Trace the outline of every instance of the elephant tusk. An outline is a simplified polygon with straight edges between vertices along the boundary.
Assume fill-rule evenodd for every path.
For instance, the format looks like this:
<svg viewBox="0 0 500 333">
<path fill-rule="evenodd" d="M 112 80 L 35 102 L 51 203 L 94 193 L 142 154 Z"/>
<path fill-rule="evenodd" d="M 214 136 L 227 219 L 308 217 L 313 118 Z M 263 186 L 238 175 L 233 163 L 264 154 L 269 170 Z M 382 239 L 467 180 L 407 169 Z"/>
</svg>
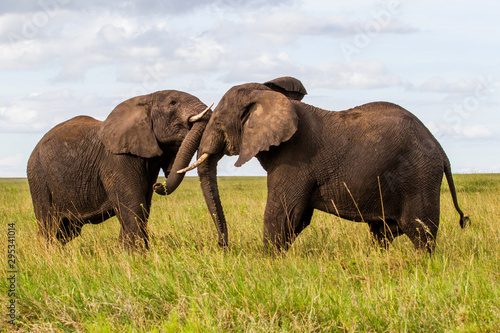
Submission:
<svg viewBox="0 0 500 333">
<path fill-rule="evenodd" d="M 211 154 L 205 153 L 204 153 L 198 160 L 189 166 L 183 169 L 177 171 L 177 173 L 185 173 L 192 170 L 196 168 L 204 162 L 210 155 Z"/>
<path fill-rule="evenodd" d="M 189 122 L 196 122 L 200 120 L 211 108 L 214 104 L 213 102 L 209 107 L 207 107 L 204 111 L 197 115 L 193 116 L 189 118 Z"/>
</svg>

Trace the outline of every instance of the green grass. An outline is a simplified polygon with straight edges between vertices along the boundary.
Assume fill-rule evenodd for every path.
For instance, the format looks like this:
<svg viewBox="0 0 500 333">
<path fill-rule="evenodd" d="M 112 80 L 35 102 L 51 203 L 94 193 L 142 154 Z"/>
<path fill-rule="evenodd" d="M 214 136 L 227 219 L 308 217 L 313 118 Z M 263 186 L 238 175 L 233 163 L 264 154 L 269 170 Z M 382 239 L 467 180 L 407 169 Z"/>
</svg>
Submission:
<svg viewBox="0 0 500 333">
<path fill-rule="evenodd" d="M 175 193 L 167 197 L 155 196 L 149 225 L 152 241 L 151 250 L 146 254 L 129 254 L 117 246 L 119 228 L 116 218 L 102 224 L 85 226 L 82 235 L 63 248 L 47 248 L 39 238 L 26 180 L 0 180 L 1 249 L 6 259 L 8 222 L 15 222 L 18 271 L 16 275 L 17 315 L 15 327 L 7 322 L 6 307 L 9 303 L 6 260 L 1 261 L 0 303 L 3 310 L 0 322 L 0 331 L 59 332 L 233 332 L 322 332 L 326 331 L 417 332 L 483 332 L 500 330 L 500 175 L 455 175 L 461 209 L 471 216 L 472 224 L 466 231 L 460 228 L 447 186 L 443 185 L 441 205 L 441 224 L 434 256 L 417 253 L 406 236 L 399 237 L 387 252 L 372 247 L 367 225 L 342 220 L 332 215 L 315 212 L 312 223 L 297 239 L 288 253 L 282 257 L 271 258 L 262 253 L 262 223 L 266 194 L 266 178 L 220 178 L 219 183 L 230 234 L 230 250 L 224 251 L 217 247 L 215 229 L 208 213 L 196 178 L 187 178 Z"/>
</svg>

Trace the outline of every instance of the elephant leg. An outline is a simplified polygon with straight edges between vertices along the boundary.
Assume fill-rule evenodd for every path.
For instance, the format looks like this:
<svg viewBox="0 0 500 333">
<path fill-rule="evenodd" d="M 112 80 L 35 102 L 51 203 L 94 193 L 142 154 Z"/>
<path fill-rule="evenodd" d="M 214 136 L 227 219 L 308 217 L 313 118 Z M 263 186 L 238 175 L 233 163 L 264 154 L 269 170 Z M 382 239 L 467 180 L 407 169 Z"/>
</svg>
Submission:
<svg viewBox="0 0 500 333">
<path fill-rule="evenodd" d="M 439 217 L 440 213 L 439 206 L 439 197 L 435 198 L 435 200 L 430 200 L 432 197 L 425 197 L 425 200 L 419 198 L 415 200 L 411 200 L 406 204 L 401 217 L 400 223 L 400 227 L 405 234 L 409 237 L 417 250 L 427 251 L 431 254 L 435 248 L 435 244 L 439 223 Z"/>
<path fill-rule="evenodd" d="M 387 249 L 394 239 L 398 236 L 402 234 L 402 230 L 398 226 L 397 222 L 391 219 L 387 219 L 384 221 L 369 222 L 370 231 L 373 237 L 373 240 L 382 248 Z"/>
<path fill-rule="evenodd" d="M 414 245 L 415 249 L 423 251 L 433 252 L 435 248 L 435 241 L 437 234 L 437 225 L 433 227 L 435 219 L 425 218 L 413 217 L 411 218 L 405 218 L 405 224 L 410 225 L 409 227 L 403 228 L 404 233 L 408 236 Z"/>
<path fill-rule="evenodd" d="M 127 249 L 134 249 L 142 247 L 149 250 L 149 237 L 147 229 L 147 222 L 149 214 L 149 206 L 141 206 L 135 209 L 132 209 L 124 205 L 120 205 L 120 209 L 116 210 L 116 216 L 118 217 L 121 226 L 119 238 L 120 243 Z"/>
<path fill-rule="evenodd" d="M 314 210 L 314 208 L 310 206 L 307 206 L 303 213 L 299 223 L 295 228 L 294 233 L 295 237 L 299 235 L 301 231 L 302 231 L 310 224 Z"/>
<path fill-rule="evenodd" d="M 57 208 L 51 204 L 48 209 L 39 210 L 37 217 L 37 222 L 39 230 L 39 234 L 47 241 L 47 245 L 54 244 L 57 240 L 63 244 L 67 243 L 65 239 L 69 238 L 71 233 L 68 227 L 69 225 L 69 221 L 63 217 L 61 212 Z"/>
<path fill-rule="evenodd" d="M 34 209 L 37 222 L 39 235 L 43 237 L 47 242 L 49 244 L 55 241 L 56 236 L 59 226 L 60 222 L 59 213 L 55 206 L 53 205 L 52 201 L 52 197 L 51 193 L 48 188 L 45 188 L 36 192 L 36 194 L 32 194 L 33 198 L 36 196 L 36 201 L 34 198 L 33 202 Z M 38 183 L 32 186 L 35 187 Z"/>
<path fill-rule="evenodd" d="M 264 250 L 268 252 L 273 249 L 278 252 L 287 250 L 297 236 L 310 222 L 313 211 L 312 207 L 308 207 L 307 201 L 310 196 L 310 192 L 305 189 L 299 190 L 301 188 L 296 184 L 289 184 L 294 188 L 285 189 L 272 185 L 267 187 L 274 189 L 268 193 L 268 197 L 264 217 Z"/>
<path fill-rule="evenodd" d="M 56 238 L 64 245 L 81 234 L 81 231 L 83 226 L 82 222 L 71 220 L 68 218 L 61 218 L 58 229 L 56 233 Z"/>
</svg>

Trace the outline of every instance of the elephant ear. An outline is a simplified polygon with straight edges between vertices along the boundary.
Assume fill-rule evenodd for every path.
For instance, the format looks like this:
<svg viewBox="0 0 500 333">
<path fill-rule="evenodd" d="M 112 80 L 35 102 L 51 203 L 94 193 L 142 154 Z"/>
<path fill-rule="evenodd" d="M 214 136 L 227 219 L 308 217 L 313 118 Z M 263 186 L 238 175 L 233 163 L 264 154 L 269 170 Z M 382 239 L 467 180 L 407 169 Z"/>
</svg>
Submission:
<svg viewBox="0 0 500 333">
<path fill-rule="evenodd" d="M 162 151 L 159 146 L 156 138 L 154 134 L 150 113 L 150 106 L 152 102 L 149 95 L 139 98 L 134 98 L 126 101 L 120 104 L 114 109 L 103 123 L 99 134 L 100 138 L 107 149 L 116 154 L 123 154 L 128 153 L 146 158 L 149 158 L 162 155 Z"/>
<path fill-rule="evenodd" d="M 297 130 L 298 126 L 298 118 L 293 105 L 290 100 L 281 94 L 272 91 L 256 90 L 251 93 L 252 101 L 243 115 L 242 136 L 239 158 L 235 164 L 238 167 L 244 164 L 261 151 L 265 151 L 269 150 L 270 146 L 276 146 L 290 139 Z"/>
<path fill-rule="evenodd" d="M 287 76 L 286 77 L 282 77 L 263 83 L 268 87 L 275 91 L 279 92 L 291 99 L 301 101 L 307 92 L 301 81 L 293 77 Z"/>
</svg>

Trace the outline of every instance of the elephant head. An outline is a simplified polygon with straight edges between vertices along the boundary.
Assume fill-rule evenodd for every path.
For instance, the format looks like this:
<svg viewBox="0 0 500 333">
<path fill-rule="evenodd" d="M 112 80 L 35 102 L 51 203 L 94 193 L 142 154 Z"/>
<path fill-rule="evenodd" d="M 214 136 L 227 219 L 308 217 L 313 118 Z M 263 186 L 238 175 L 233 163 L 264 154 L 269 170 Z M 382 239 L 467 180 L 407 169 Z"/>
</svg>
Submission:
<svg viewBox="0 0 500 333">
<path fill-rule="evenodd" d="M 187 165 L 196 151 L 202 135 L 211 113 L 210 109 L 197 98 L 184 92 L 176 91 L 160 91 L 152 94 L 132 98 L 118 105 L 110 114 L 104 122 L 99 133 L 101 139 L 106 148 L 115 154 L 130 154 L 146 158 L 162 156 L 165 151 L 178 152 L 177 157 L 173 163 L 162 166 L 168 176 L 164 187 L 156 191 L 162 194 L 172 193 L 182 181 L 184 175 L 176 172 Z"/>
<path fill-rule="evenodd" d="M 216 177 L 217 173 L 216 168 L 218 162 L 223 155 L 240 155 L 235 166 L 241 166 L 259 153 L 290 139 L 297 130 L 298 126 L 298 118 L 294 110 L 294 106 L 291 100 L 300 100 L 307 92 L 299 80 L 289 77 L 285 77 L 266 82 L 265 84 L 251 83 L 233 87 L 225 94 L 215 109 L 202 137 L 198 151 L 199 159 L 189 167 L 178 172 L 186 172 L 197 167 L 203 191 L 208 208 L 219 232 L 219 242 L 222 246 L 227 244 L 227 227 L 219 196 Z"/>
</svg>

